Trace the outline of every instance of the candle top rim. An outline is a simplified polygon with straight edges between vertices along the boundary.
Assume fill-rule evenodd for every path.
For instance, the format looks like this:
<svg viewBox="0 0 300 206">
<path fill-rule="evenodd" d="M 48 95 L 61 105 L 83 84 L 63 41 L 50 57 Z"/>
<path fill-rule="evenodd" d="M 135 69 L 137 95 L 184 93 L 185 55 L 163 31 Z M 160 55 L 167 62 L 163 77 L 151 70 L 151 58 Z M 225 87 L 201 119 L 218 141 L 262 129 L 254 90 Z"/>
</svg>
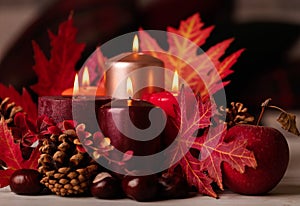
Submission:
<svg viewBox="0 0 300 206">
<path fill-rule="evenodd" d="M 77 101 L 82 100 L 108 100 L 108 99 L 112 100 L 114 99 L 110 96 L 89 96 L 81 95 L 75 96 L 69 95 L 71 96 L 42 96 L 38 97 L 38 99 L 43 100 L 58 100 L 56 101 L 65 100 L 72 100 L 70 101 L 76 100 L 74 101 L 79 100 Z"/>
<path fill-rule="evenodd" d="M 111 58 L 107 61 L 107 64 L 112 64 L 120 62 L 137 63 L 143 62 L 155 63 L 159 64 L 163 66 L 164 65 L 163 61 L 155 57 L 144 53 L 138 52 L 126 52 L 128 53 L 123 53 Z"/>
<path fill-rule="evenodd" d="M 138 107 L 157 108 L 161 108 L 149 102 L 137 99 L 115 99 L 100 107 L 103 108 L 119 108 L 134 107 Z M 128 102 L 131 101 L 131 104 L 132 105 L 128 106 Z"/>
</svg>

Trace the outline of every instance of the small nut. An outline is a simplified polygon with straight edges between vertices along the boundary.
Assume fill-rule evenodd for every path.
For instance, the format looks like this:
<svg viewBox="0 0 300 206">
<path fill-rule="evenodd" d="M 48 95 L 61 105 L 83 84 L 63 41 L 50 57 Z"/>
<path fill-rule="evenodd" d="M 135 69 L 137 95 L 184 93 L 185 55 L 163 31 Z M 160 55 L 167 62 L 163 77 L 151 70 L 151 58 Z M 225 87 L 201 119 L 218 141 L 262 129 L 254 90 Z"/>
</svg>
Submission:
<svg viewBox="0 0 300 206">
<path fill-rule="evenodd" d="M 19 169 L 21 170 L 17 170 L 11 175 L 10 180 L 10 185 L 11 191 L 15 192 L 16 194 L 29 195 L 33 195 L 40 194 L 44 186 L 40 183 L 41 179 L 41 175 L 38 171 L 31 169 Z"/>
</svg>

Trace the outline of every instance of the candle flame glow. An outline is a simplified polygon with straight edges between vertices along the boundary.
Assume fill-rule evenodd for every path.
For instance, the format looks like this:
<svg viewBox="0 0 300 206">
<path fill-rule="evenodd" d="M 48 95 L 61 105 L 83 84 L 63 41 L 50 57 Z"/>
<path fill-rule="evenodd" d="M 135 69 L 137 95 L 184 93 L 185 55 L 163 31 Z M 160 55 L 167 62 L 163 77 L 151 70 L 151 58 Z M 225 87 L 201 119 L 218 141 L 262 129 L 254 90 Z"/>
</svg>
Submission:
<svg viewBox="0 0 300 206">
<path fill-rule="evenodd" d="M 178 73 L 176 69 L 173 77 L 172 88 L 172 92 L 178 92 L 179 90 L 179 86 Z"/>
<path fill-rule="evenodd" d="M 79 92 L 79 79 L 78 81 L 79 77 L 78 79 L 78 74 L 76 74 L 74 82 L 73 91 L 73 95 L 77 95 Z"/>
<path fill-rule="evenodd" d="M 127 80 L 127 93 L 129 96 L 130 97 L 134 96 L 133 95 L 133 87 L 132 82 L 130 77 L 128 77 Z"/>
<path fill-rule="evenodd" d="M 135 35 L 134 38 L 132 47 L 132 51 L 134 52 L 138 52 L 139 50 L 139 40 L 137 35 Z"/>
<path fill-rule="evenodd" d="M 85 67 L 84 70 L 82 78 L 82 86 L 87 86 L 85 87 L 90 86 L 90 81 L 89 76 L 88 67 Z"/>
</svg>

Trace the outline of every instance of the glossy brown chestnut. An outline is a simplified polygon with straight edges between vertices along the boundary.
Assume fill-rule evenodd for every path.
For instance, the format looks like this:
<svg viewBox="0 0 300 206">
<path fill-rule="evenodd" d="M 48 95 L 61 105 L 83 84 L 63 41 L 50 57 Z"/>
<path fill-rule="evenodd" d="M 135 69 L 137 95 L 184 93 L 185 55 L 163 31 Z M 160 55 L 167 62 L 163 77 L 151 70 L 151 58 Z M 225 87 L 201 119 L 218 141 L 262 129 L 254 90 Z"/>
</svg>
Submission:
<svg viewBox="0 0 300 206">
<path fill-rule="evenodd" d="M 159 179 L 158 181 L 159 185 L 159 192 L 160 196 L 164 199 L 175 199 L 184 198 L 188 197 L 189 193 L 189 186 L 187 182 L 181 175 L 175 174 L 164 173 Z"/>
<path fill-rule="evenodd" d="M 144 202 L 149 201 L 153 201 L 157 199 L 158 189 L 158 180 L 156 176 L 157 175 L 150 175 L 146 176 L 125 176 L 123 180 L 122 181 L 122 186 L 123 190 L 128 197 L 137 201 Z"/>
<path fill-rule="evenodd" d="M 37 171 L 32 169 L 22 169 L 15 171 L 12 175 L 10 179 L 10 185 L 11 191 L 17 193 L 15 194 L 24 195 L 36 195 L 41 193 L 43 189 L 43 185 L 40 182 L 41 178 L 41 174 Z"/>
<path fill-rule="evenodd" d="M 93 181 L 93 182 L 90 188 L 91 194 L 95 197 L 102 199 L 113 199 L 120 198 L 122 195 L 121 183 L 114 177 L 110 175 L 110 174 L 106 172 L 102 172 L 97 175 Z"/>
</svg>

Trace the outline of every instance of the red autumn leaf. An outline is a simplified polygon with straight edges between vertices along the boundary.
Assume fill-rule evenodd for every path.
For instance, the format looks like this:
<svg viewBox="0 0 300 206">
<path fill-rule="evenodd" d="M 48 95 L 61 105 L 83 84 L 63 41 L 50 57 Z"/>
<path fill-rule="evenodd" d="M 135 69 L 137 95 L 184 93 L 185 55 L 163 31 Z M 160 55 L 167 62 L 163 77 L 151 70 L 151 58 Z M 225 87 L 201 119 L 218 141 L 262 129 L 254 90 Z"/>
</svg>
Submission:
<svg viewBox="0 0 300 206">
<path fill-rule="evenodd" d="M 0 98 L 5 99 L 3 98 L 9 97 L 11 101 L 11 102 L 15 102 L 16 105 L 22 107 L 24 112 L 26 112 L 29 116 L 30 118 L 35 119 L 37 116 L 37 107 L 35 103 L 33 101 L 30 95 L 24 87 L 22 93 L 23 94 L 18 93 L 15 89 L 15 88 L 11 86 L 7 87 L 3 85 L 0 82 Z"/>
<path fill-rule="evenodd" d="M 33 47 L 35 59 L 35 65 L 33 68 L 36 73 L 38 77 L 38 82 L 31 87 L 39 96 L 43 96 L 50 95 L 48 96 L 60 95 L 64 90 L 73 86 L 74 77 L 76 73 L 75 66 L 78 61 L 85 46 L 84 44 L 80 44 L 76 43 L 76 39 L 77 29 L 73 25 L 73 21 L 72 17 L 66 21 L 60 24 L 57 36 L 50 31 L 48 31 L 51 42 L 51 58 L 48 60 L 38 45 L 34 40 L 33 43 Z"/>
<path fill-rule="evenodd" d="M 181 21 L 180 25 L 179 30 L 169 27 L 167 29 L 168 32 L 172 32 L 181 36 L 183 36 L 192 41 L 199 46 L 203 45 L 205 42 L 207 38 L 208 38 L 214 27 L 212 26 L 203 29 L 204 23 L 202 22 L 198 13 L 196 13 L 185 21 Z M 172 40 L 172 39 L 168 41 L 176 41 L 176 39 Z M 169 44 L 173 44 L 175 43 L 171 43 Z"/>
<path fill-rule="evenodd" d="M 199 111 L 199 128 L 202 129 L 207 127 L 211 125 L 211 118 L 213 115 L 213 111 L 217 110 L 216 109 L 216 105 L 211 103 L 211 101 L 206 101 L 204 104 L 200 98 L 199 97 L 198 103 L 198 107 L 197 107 Z"/>
<path fill-rule="evenodd" d="M 243 140 L 235 140 L 234 142 L 226 143 L 224 141 L 224 137 L 226 133 L 226 124 L 220 123 L 216 126 L 207 128 L 202 136 L 195 137 L 195 131 L 197 131 L 202 118 L 207 119 L 207 115 L 202 115 L 204 111 L 203 110 L 199 113 L 196 112 L 193 117 L 187 120 L 187 111 L 184 98 L 180 103 L 181 112 L 177 111 L 178 114 L 181 113 L 177 118 L 176 122 L 181 122 L 178 139 L 175 140 L 178 142 L 171 155 L 174 160 L 177 160 L 180 156 L 184 156 L 171 167 L 170 171 L 173 171 L 176 166 L 180 165 L 189 184 L 197 187 L 199 193 L 208 195 L 213 197 L 217 197 L 217 195 L 211 186 L 212 181 L 216 183 L 223 190 L 221 165 L 224 161 L 229 163 L 234 168 L 243 173 L 245 170 L 245 166 L 256 168 L 257 164 L 253 152 L 246 149 L 247 142 Z M 200 153 L 196 159 L 194 152 L 192 155 L 190 148 L 194 151 L 198 151 Z M 207 113 L 214 114 L 208 111 L 207 110 Z M 210 107 L 202 107 L 208 109 Z"/>
<path fill-rule="evenodd" d="M 0 180 L 1 186 L 2 187 L 8 186 L 3 183 L 7 183 L 8 175 L 12 173 L 8 172 L 11 170 L 13 171 L 19 169 L 25 168 L 32 169 L 36 169 L 38 164 L 38 159 L 40 154 L 38 148 L 35 148 L 32 153 L 29 159 L 28 160 L 24 160 L 22 156 L 22 153 L 20 148 L 20 144 L 15 143 L 11 132 L 8 128 L 3 118 L 0 121 L 0 147 L 1 145 L 0 152 L 0 159 L 6 163 L 7 170 L 10 170 L 6 172 L 5 171 L 5 176 L 0 176 Z"/>
<path fill-rule="evenodd" d="M 0 170 L 0 188 L 1 188 L 5 187 L 9 185 L 10 178 L 12 174 L 13 174 L 15 170 L 9 169 L 5 169 L 7 170 Z"/>
<path fill-rule="evenodd" d="M 195 93 L 199 92 L 203 98 L 213 94 L 224 87 L 228 82 L 223 83 L 221 80 L 225 78 L 234 71 L 229 70 L 239 57 L 243 50 L 238 51 L 221 61 L 220 60 L 231 43 L 233 39 L 226 40 L 208 49 L 207 52 L 198 54 L 198 46 L 203 45 L 213 29 L 213 27 L 202 28 L 204 25 L 199 16 L 199 14 L 195 14 L 186 20 L 181 22 L 179 29 L 169 27 L 167 31 L 171 33 L 167 34 L 169 49 L 166 51 L 160 47 L 156 40 L 143 30 L 139 30 L 140 44 L 143 51 L 163 60 L 167 69 L 177 70 L 179 75 L 188 83 Z M 166 76 L 166 85 L 172 85 L 172 77 Z"/>
</svg>

